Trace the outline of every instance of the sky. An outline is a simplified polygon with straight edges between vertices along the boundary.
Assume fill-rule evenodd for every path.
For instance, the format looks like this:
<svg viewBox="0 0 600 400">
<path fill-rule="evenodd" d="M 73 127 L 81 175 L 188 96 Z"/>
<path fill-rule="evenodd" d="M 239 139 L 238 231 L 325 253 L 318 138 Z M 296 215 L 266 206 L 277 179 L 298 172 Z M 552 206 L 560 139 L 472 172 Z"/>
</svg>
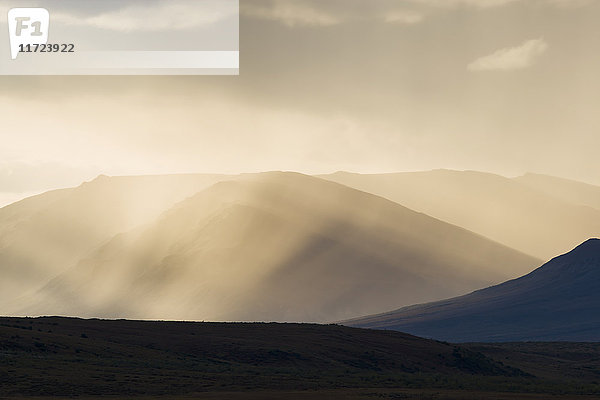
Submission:
<svg viewBox="0 0 600 400">
<path fill-rule="evenodd" d="M 0 77 L 0 206 L 31 193 L 79 184 L 100 174 L 119 175 L 194 172 L 231 173 L 273 170 L 293 170 L 308 173 L 324 173 L 342 170 L 367 173 L 425 170 L 440 168 L 487 171 L 511 177 L 534 171 L 600 185 L 600 112 L 600 0 L 241 0 L 240 45 L 241 57 L 240 76 L 150 77 Z M 87 9 L 84 2 L 68 2 L 63 18 L 75 15 L 96 23 L 95 28 L 114 33 L 120 29 L 115 18 L 127 19 L 127 13 L 113 10 L 110 19 L 96 17 L 108 11 Z"/>
</svg>

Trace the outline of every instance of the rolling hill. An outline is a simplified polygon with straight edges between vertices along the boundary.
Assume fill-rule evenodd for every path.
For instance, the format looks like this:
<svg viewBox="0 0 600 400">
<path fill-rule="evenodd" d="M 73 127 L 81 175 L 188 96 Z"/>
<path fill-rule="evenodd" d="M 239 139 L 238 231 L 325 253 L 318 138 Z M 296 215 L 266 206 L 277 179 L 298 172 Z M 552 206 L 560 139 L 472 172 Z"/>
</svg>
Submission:
<svg viewBox="0 0 600 400">
<path fill-rule="evenodd" d="M 575 182 L 556 179 L 528 176 L 515 180 L 492 174 L 470 171 L 435 170 L 422 172 L 365 175 L 342 172 L 321 177 L 384 197 L 410 208 L 450 223 L 460 226 L 530 255 L 546 260 L 571 249 L 588 238 L 600 235 L 600 204 L 597 199 L 600 188 Z"/>
<path fill-rule="evenodd" d="M 11 379 L 0 379 L 0 392 L 3 396 L 42 396 L 71 397 L 108 395 L 120 398 L 140 396 L 191 395 L 208 391 L 254 391 L 262 389 L 293 390 L 402 386 L 408 382 L 417 387 L 435 384 L 437 376 L 444 376 L 448 382 L 462 379 L 466 382 L 484 378 L 517 378 L 527 376 L 524 372 L 500 363 L 468 349 L 398 333 L 363 330 L 331 325 L 289 324 L 245 324 L 88 320 L 57 318 L 20 319 L 0 317 L 0 352 L 4 360 L 0 367 L 0 375 Z M 438 386 L 444 383 L 438 378 Z"/>
<path fill-rule="evenodd" d="M 221 320 L 327 321 L 380 311 L 397 305 L 437 299 L 468 292 L 530 271 L 539 261 L 465 230 L 413 211 L 385 199 L 331 182 L 295 173 L 264 173 L 218 183 L 173 207 L 150 225 L 116 236 L 29 298 L 21 301 L 16 315 L 62 315 L 154 319 Z"/>
<path fill-rule="evenodd" d="M 396 311 L 348 321 L 346 325 L 382 329 L 393 329 L 435 339 L 457 342 L 573 341 L 586 342 L 600 342 L 600 239 L 590 239 L 570 252 L 555 258 L 526 276 L 499 285 L 447 300 L 402 308 Z"/>
<path fill-rule="evenodd" d="M 529 173 L 513 179 L 515 181 L 552 196 L 572 204 L 576 204 L 586 206 L 600 210 L 600 187 L 588 184 L 561 178 L 545 175 Z"/>
<path fill-rule="evenodd" d="M 133 399 L 167 399 L 310 400 L 333 399 L 366 400 L 375 398 L 390 399 L 501 400 L 546 399 L 577 400 L 598 398 L 597 372 L 600 361 L 600 344 L 553 343 L 481 344 L 458 345 L 428 340 L 398 332 L 357 329 L 334 325 L 255 323 L 204 323 L 115 320 L 85 320 L 69 318 L 48 317 L 44 318 L 0 318 L 0 393 L 3 398 L 28 399 L 73 398 L 95 400 L 106 398 Z"/>
<path fill-rule="evenodd" d="M 7 303 L 30 291 L 37 290 L 52 278 L 68 269 L 80 259 L 117 234 L 143 224 L 152 222 L 158 215 L 178 202 L 224 177 L 216 175 L 171 175 L 165 176 L 114 177 L 101 176 L 76 188 L 52 191 L 20 201 L 0 209 L 0 300 L 0 309 L 6 310 Z"/>
</svg>

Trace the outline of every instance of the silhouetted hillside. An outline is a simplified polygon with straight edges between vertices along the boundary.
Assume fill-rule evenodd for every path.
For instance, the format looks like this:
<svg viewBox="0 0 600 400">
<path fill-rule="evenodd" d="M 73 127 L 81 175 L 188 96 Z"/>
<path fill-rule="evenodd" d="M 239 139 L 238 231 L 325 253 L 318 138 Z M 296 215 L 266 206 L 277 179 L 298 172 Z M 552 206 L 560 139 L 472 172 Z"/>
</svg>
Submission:
<svg viewBox="0 0 600 400">
<path fill-rule="evenodd" d="M 565 255 L 557 257 L 524 277 L 453 299 L 402 308 L 396 311 L 349 321 L 347 325 L 383 329 L 392 329 L 432 338 L 457 342 L 544 341 L 600 341 L 600 239 L 590 239 Z"/>
<path fill-rule="evenodd" d="M 398 332 L 365 330 L 332 325 L 290 324 L 244 324 L 83 320 L 51 317 L 31 319 L 0 318 L 0 394 L 4 397 L 46 396 L 87 398 L 94 396 L 114 396 L 120 398 L 149 398 L 272 399 L 315 399 L 332 398 L 355 399 L 385 398 L 508 399 L 539 398 L 517 392 L 543 393 L 557 395 L 566 393 L 599 394 L 600 388 L 592 383 L 600 352 L 600 346 L 537 344 L 460 346 L 423 339 Z M 502 394 L 485 391 L 513 392 Z M 571 397 L 551 396 L 558 399 Z"/>
</svg>

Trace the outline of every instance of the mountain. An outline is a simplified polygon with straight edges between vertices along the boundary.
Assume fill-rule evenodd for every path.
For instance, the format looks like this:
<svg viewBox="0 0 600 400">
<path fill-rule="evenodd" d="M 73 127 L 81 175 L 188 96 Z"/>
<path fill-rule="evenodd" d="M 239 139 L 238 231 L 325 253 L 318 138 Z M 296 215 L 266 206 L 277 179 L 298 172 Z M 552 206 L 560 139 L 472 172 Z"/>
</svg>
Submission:
<svg viewBox="0 0 600 400">
<path fill-rule="evenodd" d="M 583 203 L 573 203 L 568 201 L 572 196 L 555 196 L 569 190 L 566 185 L 558 185 L 553 189 L 541 190 L 528 184 L 493 174 L 470 171 L 435 170 L 424 172 L 366 175 L 346 173 L 342 172 L 321 177 L 384 197 L 417 211 L 465 228 L 523 252 L 545 260 L 571 249 L 588 238 L 600 235 L 600 203 L 594 209 Z M 595 198 L 591 195 L 580 195 L 592 204 Z"/>
<path fill-rule="evenodd" d="M 537 190 L 569 203 L 586 206 L 600 210 L 600 187 L 584 183 L 571 180 L 544 175 L 528 173 L 528 174 L 515 178 L 513 180 Z"/>
<path fill-rule="evenodd" d="M 438 299 L 463 293 L 531 271 L 539 261 L 463 229 L 413 211 L 388 200 L 331 182 L 300 174 L 275 172 L 242 177 L 218 183 L 173 207 L 152 224 L 115 237 L 48 284 L 15 313 L 19 315 L 63 315 L 155 319 L 224 320 L 330 321 L 378 311 L 397 305 Z"/>
<path fill-rule="evenodd" d="M 392 329 L 431 338 L 456 342 L 560 341 L 600 341 L 600 239 L 590 239 L 567 254 L 555 258 L 524 277 L 466 295 L 438 302 L 407 307 L 391 312 L 349 321 L 347 325 L 381 329 Z"/>
<path fill-rule="evenodd" d="M 151 222 L 160 214 L 182 200 L 224 177 L 216 175 L 172 175 L 166 176 L 116 177 L 101 176 L 76 188 L 53 191 L 26 199 L 0 209 L 0 310 L 6 310 L 6 304 L 29 291 L 36 290 L 51 278 L 65 271 L 80 259 L 117 234 L 143 224 Z"/>
</svg>

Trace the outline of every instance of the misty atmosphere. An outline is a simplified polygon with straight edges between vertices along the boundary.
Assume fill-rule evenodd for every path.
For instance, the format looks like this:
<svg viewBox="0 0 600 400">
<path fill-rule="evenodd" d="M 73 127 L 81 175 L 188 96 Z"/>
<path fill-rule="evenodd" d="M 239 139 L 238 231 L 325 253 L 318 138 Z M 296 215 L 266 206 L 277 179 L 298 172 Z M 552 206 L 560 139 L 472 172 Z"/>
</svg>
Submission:
<svg viewBox="0 0 600 400">
<path fill-rule="evenodd" d="M 58 398 L 357 399 L 381 398 L 476 399 L 592 399 L 600 397 L 600 121 L 600 2 L 593 0 L 240 0 L 239 46 L 241 57 L 240 76 L 0 76 L 0 399 Z M 112 40 L 127 31 L 139 38 L 147 31 L 141 24 L 122 29 L 143 9 L 159 45 L 168 42 L 170 25 L 155 15 L 175 23 L 189 0 L 155 1 L 126 7 L 111 1 L 100 9 L 80 2 L 64 2 L 57 19 L 75 26 L 86 44 Z M 199 34 L 207 23 L 201 4 L 190 9 L 182 29 Z"/>
</svg>

